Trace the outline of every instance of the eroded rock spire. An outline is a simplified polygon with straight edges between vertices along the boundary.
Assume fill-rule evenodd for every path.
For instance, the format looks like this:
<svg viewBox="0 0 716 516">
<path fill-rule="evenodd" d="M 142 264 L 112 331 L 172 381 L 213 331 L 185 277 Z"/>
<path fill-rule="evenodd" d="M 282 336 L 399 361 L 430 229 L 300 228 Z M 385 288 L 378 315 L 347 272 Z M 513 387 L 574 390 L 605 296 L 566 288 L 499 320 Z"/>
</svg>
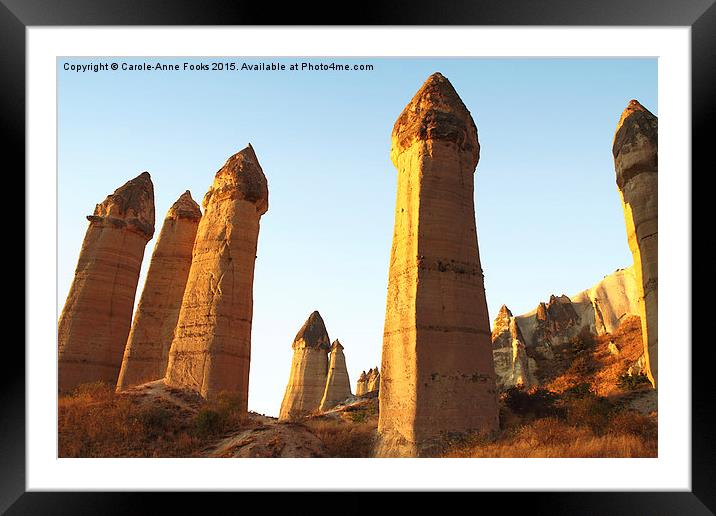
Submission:
<svg viewBox="0 0 716 516">
<path fill-rule="evenodd" d="M 228 159 L 216 174 L 212 185 L 203 200 L 204 214 L 198 226 L 188 278 L 170 351 L 165 382 L 169 385 L 193 389 L 209 399 L 224 390 L 237 396 L 243 409 L 247 410 L 253 303 L 253 284 L 260 218 L 268 210 L 268 188 L 266 178 L 253 149 L 250 145 Z"/>
<path fill-rule="evenodd" d="M 296 335 L 292 344 L 293 355 L 289 379 L 279 414 L 279 420 L 290 420 L 299 418 L 319 409 L 326 387 L 328 371 L 328 353 L 331 346 L 329 337 L 323 320 L 318 311 L 313 311 Z"/>
<path fill-rule="evenodd" d="M 621 116 L 614 136 L 613 151 L 617 183 L 623 204 L 628 241 L 634 260 L 634 269 L 640 292 L 640 313 L 647 374 L 653 386 L 657 387 L 658 367 L 658 156 L 658 119 L 637 101 L 632 99 Z"/>
<path fill-rule="evenodd" d="M 437 72 L 429 77 L 397 119 L 392 134 L 391 158 L 398 171 L 398 187 L 393 242 L 391 252 L 381 371 L 378 456 L 410 456 L 431 454 L 437 441 L 448 432 L 491 431 L 498 429 L 498 415 L 489 321 L 477 241 L 474 205 L 474 174 L 480 151 L 475 123 L 466 107 L 448 80 Z"/>
<path fill-rule="evenodd" d="M 116 190 L 95 207 L 93 214 L 88 216 L 89 224 L 80 253 L 74 279 L 58 324 L 58 389 L 63 392 L 71 390 L 81 383 L 100 381 L 114 384 L 117 380 L 130 327 L 138 279 L 146 243 L 153 237 L 155 220 L 153 183 L 148 172 L 144 172 Z"/>
<path fill-rule="evenodd" d="M 323 396 L 320 405 L 320 410 L 324 411 L 329 409 L 344 401 L 352 395 L 343 347 L 339 340 L 335 340 L 331 346 L 329 366 L 326 384 Z"/>
<path fill-rule="evenodd" d="M 192 259 L 192 251 L 201 215 L 200 209 L 187 189 L 169 209 L 154 249 L 142 294 L 135 313 L 134 319 L 125 350 L 117 386 L 118 391 L 135 385 L 163 378 L 166 372 L 169 350 L 178 318 Z"/>
</svg>

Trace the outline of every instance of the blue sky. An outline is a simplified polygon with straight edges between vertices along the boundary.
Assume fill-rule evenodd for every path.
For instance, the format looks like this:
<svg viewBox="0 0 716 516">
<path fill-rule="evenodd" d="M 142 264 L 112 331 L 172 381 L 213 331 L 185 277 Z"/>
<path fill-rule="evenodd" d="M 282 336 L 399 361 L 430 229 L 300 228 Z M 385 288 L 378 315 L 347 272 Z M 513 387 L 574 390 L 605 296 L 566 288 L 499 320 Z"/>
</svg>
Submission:
<svg viewBox="0 0 716 516">
<path fill-rule="evenodd" d="M 353 388 L 361 370 L 379 365 L 396 188 L 396 171 L 389 159 L 391 128 L 398 115 L 431 72 L 440 71 L 452 83 L 475 119 L 482 151 L 475 182 L 477 229 L 491 320 L 504 302 L 516 315 L 530 310 L 553 293 L 571 295 L 589 287 L 616 269 L 631 264 L 611 153 L 612 136 L 622 110 L 633 97 L 657 115 L 657 59 L 392 59 L 220 59 L 241 62 L 373 64 L 373 71 L 179 71 L 175 72 L 109 71 L 80 73 L 64 70 L 64 63 L 82 64 L 107 61 L 101 58 L 59 59 L 58 64 L 58 316 L 67 296 L 87 223 L 85 216 L 114 189 L 146 169 L 154 181 L 158 233 L 166 210 L 188 188 L 199 202 L 226 159 L 250 142 L 254 147 L 269 183 L 269 211 L 262 218 L 255 275 L 253 335 L 249 409 L 276 416 L 289 375 L 292 339 L 311 311 L 320 310 L 331 338 L 343 342 Z M 115 62 L 211 63 L 217 59 L 135 58 Z M 137 298 L 141 292 L 155 239 L 147 245 Z"/>
</svg>

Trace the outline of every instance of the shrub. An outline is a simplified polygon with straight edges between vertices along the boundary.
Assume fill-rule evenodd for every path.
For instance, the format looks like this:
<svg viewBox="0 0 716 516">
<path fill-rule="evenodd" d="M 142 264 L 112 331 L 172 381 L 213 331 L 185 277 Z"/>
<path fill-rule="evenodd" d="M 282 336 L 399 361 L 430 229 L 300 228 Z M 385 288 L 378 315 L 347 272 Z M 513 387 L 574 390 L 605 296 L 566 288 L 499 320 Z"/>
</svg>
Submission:
<svg viewBox="0 0 716 516">
<path fill-rule="evenodd" d="M 149 434 L 155 434 L 163 432 L 167 429 L 172 418 L 171 412 L 162 406 L 152 405 L 140 409 L 136 416 L 138 420 Z"/>
<path fill-rule="evenodd" d="M 595 433 L 603 433 L 607 428 L 615 408 L 606 398 L 591 395 L 581 398 L 571 400 L 566 408 L 567 422 L 573 425 L 588 425 Z"/>
<path fill-rule="evenodd" d="M 553 415 L 558 415 L 559 411 L 555 404 L 558 398 L 557 395 L 546 389 L 540 388 L 527 391 L 520 387 L 513 387 L 506 390 L 504 396 L 505 405 L 515 414 L 524 415 L 531 414 L 538 418 Z"/>
<path fill-rule="evenodd" d="M 650 383 L 648 378 L 646 374 L 641 373 L 634 375 L 630 375 L 625 373 L 618 377 L 617 386 L 625 390 L 633 390 L 637 388 L 642 385 Z"/>
<path fill-rule="evenodd" d="M 586 382 L 582 382 L 564 390 L 562 394 L 565 398 L 572 399 L 581 399 L 593 395 L 590 384 Z"/>
<path fill-rule="evenodd" d="M 218 411 L 208 408 L 201 408 L 194 417 L 194 428 L 198 435 L 204 437 L 216 434 L 222 429 L 222 417 Z"/>
</svg>

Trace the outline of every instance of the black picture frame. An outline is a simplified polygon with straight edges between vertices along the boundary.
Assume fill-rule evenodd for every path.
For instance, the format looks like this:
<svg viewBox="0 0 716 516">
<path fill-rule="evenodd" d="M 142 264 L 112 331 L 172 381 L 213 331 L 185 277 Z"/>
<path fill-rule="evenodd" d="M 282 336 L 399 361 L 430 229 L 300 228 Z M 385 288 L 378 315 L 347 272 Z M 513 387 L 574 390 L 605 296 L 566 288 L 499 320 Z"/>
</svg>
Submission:
<svg viewBox="0 0 716 516">
<path fill-rule="evenodd" d="M 692 170 L 713 168 L 708 128 L 716 114 L 716 0 L 573 0 L 445 2 L 419 0 L 370 5 L 353 1 L 323 5 L 287 4 L 269 11 L 266 3 L 237 1 L 85 0 L 0 0 L 0 117 L 5 134 L 1 142 L 4 162 L 11 170 L 25 170 L 25 29 L 31 26 L 158 25 L 446 25 L 691 26 L 692 120 Z M 0 510 L 12 514 L 120 514 L 138 511 L 148 503 L 138 497 L 159 498 L 165 511 L 179 506 L 183 514 L 194 507 L 220 507 L 225 498 L 243 496 L 241 504 L 276 504 L 282 498 L 264 494 L 201 494 L 190 498 L 184 493 L 143 494 L 117 493 L 25 492 L 25 355 L 15 339 L 7 339 L 0 371 Z M 701 345 L 712 349 L 698 351 L 692 364 L 692 490 L 688 492 L 549 492 L 509 493 L 509 508 L 536 514 L 713 514 L 716 509 L 716 459 L 714 441 L 716 431 L 710 412 L 714 391 L 710 373 L 712 361 L 702 353 L 713 355 L 713 345 L 701 339 Z M 372 506 L 364 493 L 346 493 L 341 504 L 346 512 L 363 512 Z M 501 505 L 504 493 L 453 494 L 449 496 L 479 496 L 482 505 L 488 496 Z M 694 262 L 691 273 L 708 278 L 705 267 Z M 694 303 L 691 318 L 700 313 L 706 318 L 705 308 Z M 423 506 L 424 494 L 414 493 L 411 500 Z M 692 207 L 704 192 L 693 188 Z M 685 330 L 684 346 L 691 345 L 691 333 Z M 302 503 L 292 493 L 291 504 Z M 453 499 L 452 504 L 476 502 Z M 26 281 L 32 270 L 25 270 Z"/>
</svg>

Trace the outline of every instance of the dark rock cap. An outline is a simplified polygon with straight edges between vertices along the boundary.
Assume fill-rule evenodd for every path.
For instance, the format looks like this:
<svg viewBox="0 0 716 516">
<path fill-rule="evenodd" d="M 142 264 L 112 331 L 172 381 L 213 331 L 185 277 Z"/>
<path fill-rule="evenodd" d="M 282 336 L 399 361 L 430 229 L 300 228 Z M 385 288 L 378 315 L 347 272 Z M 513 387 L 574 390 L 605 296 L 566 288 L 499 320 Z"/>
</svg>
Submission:
<svg viewBox="0 0 716 516">
<path fill-rule="evenodd" d="M 324 322 L 318 311 L 314 311 L 308 318 L 297 334 L 292 345 L 293 350 L 306 347 L 321 349 L 328 351 L 331 345 Z"/>
<path fill-rule="evenodd" d="M 141 234 L 148 240 L 152 238 L 155 228 L 155 213 L 153 184 L 149 173 L 145 171 L 136 177 L 130 180 L 106 197 L 102 203 L 96 205 L 93 215 L 86 217 L 91 223 L 99 225 L 107 225 L 119 228 L 124 228 Z"/>
<path fill-rule="evenodd" d="M 342 350 L 345 348 L 344 347 L 337 338 L 332 344 L 331 347 L 331 351 L 338 350 Z"/>
<path fill-rule="evenodd" d="M 401 113 L 395 123 L 392 133 L 391 159 L 395 165 L 397 155 L 417 140 L 436 140 L 454 142 L 460 151 L 472 153 L 473 167 L 477 165 L 480 149 L 477 136 L 477 129 L 472 116 L 447 78 L 437 72 L 429 77 Z"/>
<path fill-rule="evenodd" d="M 259 214 L 263 215 L 268 209 L 268 188 L 267 181 L 252 146 L 248 143 L 248 146 L 229 158 L 224 165 L 216 174 L 213 184 L 205 196 L 202 203 L 205 210 L 210 203 L 220 202 L 227 199 L 242 199 L 254 203 Z"/>
<path fill-rule="evenodd" d="M 640 104 L 637 100 L 632 99 L 623 112 L 618 123 L 614 138 L 612 151 L 617 175 L 616 180 L 620 190 L 633 177 L 643 172 L 656 173 L 658 168 L 658 118 Z"/>
<path fill-rule="evenodd" d="M 199 205 L 194 201 L 189 190 L 186 190 L 170 208 L 166 216 L 167 219 L 173 219 L 184 218 L 194 220 L 199 220 L 202 215 Z"/>
</svg>

